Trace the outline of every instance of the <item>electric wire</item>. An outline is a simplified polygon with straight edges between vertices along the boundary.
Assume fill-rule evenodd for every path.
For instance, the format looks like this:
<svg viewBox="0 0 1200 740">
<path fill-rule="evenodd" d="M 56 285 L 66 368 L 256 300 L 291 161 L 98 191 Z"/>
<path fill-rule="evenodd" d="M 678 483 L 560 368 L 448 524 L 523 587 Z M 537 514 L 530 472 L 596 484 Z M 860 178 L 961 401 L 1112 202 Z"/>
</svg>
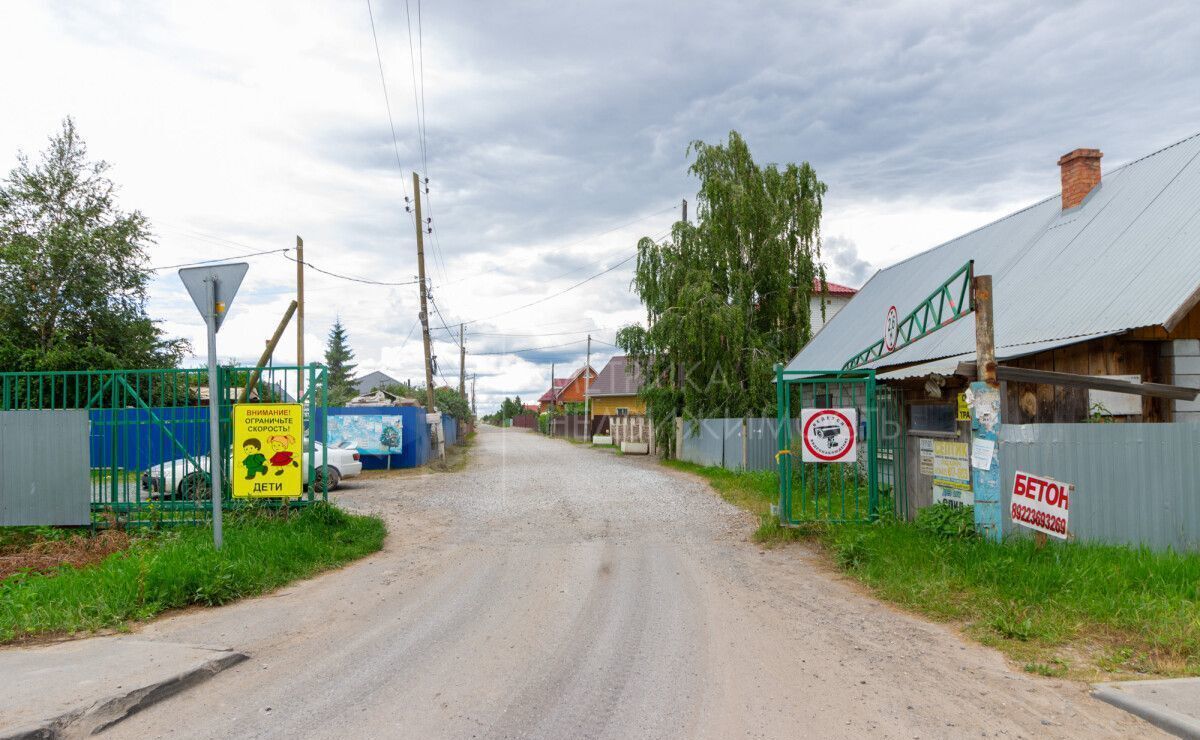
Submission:
<svg viewBox="0 0 1200 740">
<path fill-rule="evenodd" d="M 248 258 L 289 251 L 285 248 L 275 249 L 228 256 L 224 257 L 178 264 L 150 267 L 146 269 L 149 271 L 157 271 L 203 265 L 215 263 L 226 262 L 231 260 Z"/>
<path fill-rule="evenodd" d="M 408 202 L 407 190 L 404 183 L 403 170 L 394 120 L 390 104 L 390 98 L 387 87 L 386 78 L 373 15 L 371 0 L 366 0 L 370 20 L 370 24 L 377 60 L 381 83 L 397 167 L 401 174 L 400 181 L 402 192 Z"/>
</svg>

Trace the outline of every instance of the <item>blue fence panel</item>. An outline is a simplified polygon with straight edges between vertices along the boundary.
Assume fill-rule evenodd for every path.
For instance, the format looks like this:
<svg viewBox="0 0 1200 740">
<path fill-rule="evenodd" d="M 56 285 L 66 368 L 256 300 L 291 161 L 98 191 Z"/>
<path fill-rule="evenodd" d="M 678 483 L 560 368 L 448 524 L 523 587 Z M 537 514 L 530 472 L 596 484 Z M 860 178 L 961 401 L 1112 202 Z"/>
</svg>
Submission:
<svg viewBox="0 0 1200 740">
<path fill-rule="evenodd" d="M 441 418 L 442 420 L 445 444 L 449 446 L 457 444 L 457 431 L 458 423 L 456 418 L 447 414 L 443 414 Z"/>
<path fill-rule="evenodd" d="M 129 470 L 141 470 L 161 463 L 186 457 L 206 456 L 209 451 L 208 406 L 159 407 L 152 410 L 138 409 L 94 410 L 89 412 L 90 429 L 89 436 L 90 464 L 92 468 L 115 466 Z"/>
<path fill-rule="evenodd" d="M 425 409 L 413 406 L 397 407 L 393 406 L 357 406 L 353 407 L 328 407 L 329 416 L 377 415 L 402 417 L 401 445 L 399 453 L 390 455 L 362 455 L 363 469 L 405 468 L 416 467 L 426 464 L 430 453 L 430 443 Z M 318 410 L 318 437 L 323 443 L 327 436 L 327 426 L 324 419 Z"/>
</svg>

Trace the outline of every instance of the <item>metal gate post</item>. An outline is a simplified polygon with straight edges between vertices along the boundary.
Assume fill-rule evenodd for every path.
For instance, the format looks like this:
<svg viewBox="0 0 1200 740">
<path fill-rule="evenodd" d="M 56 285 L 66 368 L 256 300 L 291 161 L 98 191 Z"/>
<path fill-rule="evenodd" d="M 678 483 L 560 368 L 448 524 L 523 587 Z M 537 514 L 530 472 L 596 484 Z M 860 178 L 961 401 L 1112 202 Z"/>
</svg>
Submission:
<svg viewBox="0 0 1200 740">
<path fill-rule="evenodd" d="M 868 520 L 875 521 L 878 517 L 878 487 L 877 483 L 878 437 L 878 427 L 875 370 L 870 370 L 866 380 L 867 406 L 866 411 L 868 419 L 868 462 L 867 466 L 868 484 Z"/>
</svg>

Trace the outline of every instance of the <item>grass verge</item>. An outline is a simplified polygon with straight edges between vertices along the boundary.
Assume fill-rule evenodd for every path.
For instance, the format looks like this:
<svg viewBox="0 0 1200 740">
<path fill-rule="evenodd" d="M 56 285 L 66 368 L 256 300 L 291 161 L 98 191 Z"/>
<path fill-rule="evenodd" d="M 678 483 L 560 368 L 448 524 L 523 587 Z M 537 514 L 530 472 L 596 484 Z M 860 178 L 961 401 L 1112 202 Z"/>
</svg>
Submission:
<svg viewBox="0 0 1200 740">
<path fill-rule="evenodd" d="M 129 622 L 148 619 L 168 609 L 197 605 L 217 605 L 262 593 L 375 552 L 382 547 L 386 529 L 380 518 L 348 514 L 325 503 L 287 514 L 251 510 L 228 515 L 224 519 L 224 547 L 218 552 L 213 549 L 211 528 L 189 527 L 136 535 L 128 548 L 92 565 L 77 567 L 65 565 L 50 573 L 22 572 L 0 581 L 0 643 L 41 635 L 69 634 L 126 626 Z"/>
<path fill-rule="evenodd" d="M 1169 676 L 1200 675 L 1200 553 L 1157 552 L 1120 546 L 1075 543 L 1037 548 L 1031 540 L 1018 537 L 1004 543 L 991 543 L 972 535 L 969 514 L 939 506 L 925 509 L 915 523 L 835 524 L 813 522 L 798 529 L 782 529 L 768 511 L 777 498 L 775 473 L 741 473 L 671 461 L 669 466 L 703 476 L 724 499 L 760 516 L 762 523 L 755 538 L 766 543 L 805 538 L 818 544 L 831 563 L 868 587 L 876 596 L 934 620 L 957 624 L 968 637 L 1001 650 L 1030 673 L 1090 680 Z"/>
</svg>

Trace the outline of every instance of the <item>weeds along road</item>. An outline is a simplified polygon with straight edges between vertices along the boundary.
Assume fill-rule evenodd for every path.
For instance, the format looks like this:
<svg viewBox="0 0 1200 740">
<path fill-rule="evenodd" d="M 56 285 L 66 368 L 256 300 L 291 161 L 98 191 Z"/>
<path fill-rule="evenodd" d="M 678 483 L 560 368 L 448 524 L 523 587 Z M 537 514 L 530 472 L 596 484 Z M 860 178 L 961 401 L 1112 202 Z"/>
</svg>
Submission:
<svg viewBox="0 0 1200 740">
<path fill-rule="evenodd" d="M 545 439 L 526 431 L 483 428 L 464 471 L 371 480 L 341 495 L 344 506 L 384 514 L 391 529 L 386 549 L 365 561 L 268 596 L 220 609 L 195 611 L 155 623 L 142 630 L 148 638 L 227 645 L 247 652 L 251 659 L 112 728 L 112 737 L 544 738 L 1087 737 L 1154 735 L 1154 728 L 1088 697 L 1081 685 L 1015 673 L 998 654 L 870 600 L 797 545 L 765 552 L 747 540 L 756 523 L 712 494 L 704 483 L 641 460 Z"/>
</svg>

